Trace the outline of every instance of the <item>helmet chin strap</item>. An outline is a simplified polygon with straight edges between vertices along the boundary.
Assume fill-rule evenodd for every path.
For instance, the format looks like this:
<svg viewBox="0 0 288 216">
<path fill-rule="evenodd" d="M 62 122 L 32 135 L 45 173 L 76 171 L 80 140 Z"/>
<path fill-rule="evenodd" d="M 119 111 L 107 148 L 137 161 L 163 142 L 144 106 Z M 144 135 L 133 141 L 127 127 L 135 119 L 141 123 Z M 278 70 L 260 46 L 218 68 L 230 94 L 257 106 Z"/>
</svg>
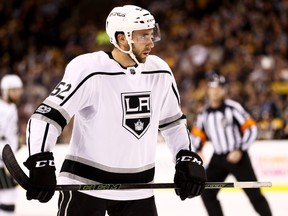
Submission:
<svg viewBox="0 0 288 216">
<path fill-rule="evenodd" d="M 132 60 L 139 66 L 144 63 L 140 63 L 137 59 L 132 50 L 132 43 L 130 42 L 128 42 L 129 47 L 129 51 L 124 50 L 121 48 L 120 48 L 118 44 L 114 44 L 114 46 L 120 50 L 122 52 L 129 55 Z"/>
<path fill-rule="evenodd" d="M 132 50 L 128 53 L 130 57 L 137 65 L 140 65 L 141 64 L 137 59 L 133 52 L 132 51 Z"/>
<path fill-rule="evenodd" d="M 140 63 L 137 59 L 133 52 L 132 51 L 132 46 L 129 42 L 130 50 L 128 53 L 131 59 L 136 63 L 137 67 L 135 67 L 135 70 L 136 74 L 141 74 L 142 70 L 142 67 L 143 63 Z"/>
</svg>

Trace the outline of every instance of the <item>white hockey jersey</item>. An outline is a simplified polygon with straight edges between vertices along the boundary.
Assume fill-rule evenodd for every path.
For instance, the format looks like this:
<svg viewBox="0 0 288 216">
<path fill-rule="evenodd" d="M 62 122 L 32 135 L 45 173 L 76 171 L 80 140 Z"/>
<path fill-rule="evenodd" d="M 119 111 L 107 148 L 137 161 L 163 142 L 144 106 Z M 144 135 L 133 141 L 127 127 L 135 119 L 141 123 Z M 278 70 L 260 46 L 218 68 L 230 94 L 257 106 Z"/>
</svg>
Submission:
<svg viewBox="0 0 288 216">
<path fill-rule="evenodd" d="M 30 118 L 27 127 L 27 142 L 30 155 L 40 152 L 52 150 L 61 131 L 74 115 L 73 131 L 68 152 L 60 172 L 58 183 L 67 184 L 78 184 L 83 183 L 87 184 L 106 183 L 144 183 L 153 182 L 155 167 L 155 155 L 158 131 L 161 131 L 171 151 L 175 156 L 180 149 L 190 149 L 189 135 L 186 128 L 186 120 L 180 109 L 180 100 L 174 77 L 168 65 L 158 57 L 150 55 L 143 66 L 124 68 L 112 58 L 112 54 L 100 51 L 78 56 L 67 65 L 64 76 L 61 81 Z M 82 191 L 88 194 L 102 198 L 118 200 L 125 200 L 146 198 L 152 196 L 152 190 L 146 190 L 90 191 Z"/>
<path fill-rule="evenodd" d="M 4 147 L 7 144 L 9 144 L 14 152 L 17 150 L 18 146 L 19 135 L 18 132 L 18 114 L 16 105 L 12 103 L 8 103 L 1 99 L 0 100 L 0 149 L 1 153 Z M 2 159 L 2 153 L 1 155 L 0 153 L 0 159 L 1 157 L 0 163 L 0 167 L 4 166 Z"/>
</svg>

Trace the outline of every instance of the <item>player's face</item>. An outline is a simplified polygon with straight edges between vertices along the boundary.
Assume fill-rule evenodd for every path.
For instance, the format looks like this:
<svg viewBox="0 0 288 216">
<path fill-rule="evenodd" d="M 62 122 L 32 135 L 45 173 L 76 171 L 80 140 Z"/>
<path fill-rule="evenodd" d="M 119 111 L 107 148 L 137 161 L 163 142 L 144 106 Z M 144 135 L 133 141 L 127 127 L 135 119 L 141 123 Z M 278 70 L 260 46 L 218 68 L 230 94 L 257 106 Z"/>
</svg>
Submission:
<svg viewBox="0 0 288 216">
<path fill-rule="evenodd" d="M 14 89 L 9 89 L 8 92 L 8 100 L 13 103 L 17 104 L 19 103 L 23 92 L 21 88 L 12 88 Z"/>
<path fill-rule="evenodd" d="M 214 86 L 216 87 L 208 87 L 207 96 L 208 94 L 208 100 L 211 102 L 220 102 L 224 99 L 225 93 L 225 89 L 223 87 L 219 86 Z"/>
<path fill-rule="evenodd" d="M 153 43 L 154 38 L 153 31 L 152 29 L 148 29 L 146 30 L 142 30 L 134 31 L 132 36 L 132 40 L 135 42 L 132 45 L 132 50 L 137 59 L 140 63 L 144 63 L 146 60 L 151 51 L 154 46 L 154 41 Z"/>
</svg>

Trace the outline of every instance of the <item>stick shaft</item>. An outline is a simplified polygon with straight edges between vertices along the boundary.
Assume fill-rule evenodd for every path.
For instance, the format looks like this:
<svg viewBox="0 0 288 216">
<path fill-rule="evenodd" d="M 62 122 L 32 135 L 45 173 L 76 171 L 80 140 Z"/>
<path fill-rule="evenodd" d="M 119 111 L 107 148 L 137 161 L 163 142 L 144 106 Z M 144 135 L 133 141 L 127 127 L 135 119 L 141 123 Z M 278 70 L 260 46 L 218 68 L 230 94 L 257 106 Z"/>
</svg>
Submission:
<svg viewBox="0 0 288 216">
<path fill-rule="evenodd" d="M 176 185 L 173 183 L 129 183 L 125 184 L 119 183 L 114 183 L 112 184 L 84 184 L 62 185 L 56 185 L 56 190 L 66 191 L 69 190 L 111 190 L 132 189 L 175 189 Z M 29 185 L 29 178 L 21 168 L 18 163 L 12 150 L 8 144 L 4 146 L 2 154 L 3 160 L 8 170 L 13 177 L 19 184 L 19 185 L 25 189 L 27 189 Z M 251 188 L 270 187 L 272 186 L 271 182 L 205 182 L 205 189 L 233 188 Z"/>
<path fill-rule="evenodd" d="M 71 190 L 112 190 L 131 189 L 171 189 L 176 188 L 175 184 L 173 183 L 128 183 L 124 184 L 118 183 L 115 183 L 111 184 L 82 184 L 76 185 L 78 184 L 68 185 L 58 185 L 56 186 L 56 190 L 62 190 L 60 191 Z"/>
<path fill-rule="evenodd" d="M 55 190 L 59 190 L 63 191 L 68 190 L 110 190 L 131 189 L 173 189 L 177 188 L 175 184 L 173 183 L 140 183 L 132 184 L 134 183 L 126 184 L 122 184 L 118 183 L 120 184 L 82 184 L 76 185 L 78 184 L 70 185 L 57 185 Z M 210 189 L 231 188 L 252 188 L 269 187 L 273 186 L 271 182 L 206 182 L 205 185 L 205 189 Z"/>
</svg>

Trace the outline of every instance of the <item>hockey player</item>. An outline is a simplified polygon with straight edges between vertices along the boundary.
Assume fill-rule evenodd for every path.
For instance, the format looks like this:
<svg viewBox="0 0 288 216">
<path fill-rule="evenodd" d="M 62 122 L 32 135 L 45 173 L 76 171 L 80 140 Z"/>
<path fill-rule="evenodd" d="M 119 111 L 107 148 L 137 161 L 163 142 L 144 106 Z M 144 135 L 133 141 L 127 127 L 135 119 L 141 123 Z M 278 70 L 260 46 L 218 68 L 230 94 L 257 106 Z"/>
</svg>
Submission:
<svg viewBox="0 0 288 216">
<path fill-rule="evenodd" d="M 248 149 L 255 140 L 257 136 L 257 129 L 255 120 L 250 115 L 239 103 L 233 100 L 225 98 L 226 92 L 226 81 L 224 77 L 215 73 L 208 82 L 207 98 L 208 103 L 201 113 L 198 114 L 196 122 L 192 129 L 193 141 L 196 149 L 200 152 L 207 139 L 210 140 L 213 146 L 214 152 L 207 168 L 207 177 L 208 181 L 212 181 L 223 182 L 230 173 L 239 181 L 257 181 L 248 153 Z M 258 187 L 251 189 L 244 189 L 255 210 L 262 216 L 270 216 L 271 212 L 268 203 Z M 208 213 L 211 216 L 223 216 L 223 214 L 220 203 L 217 198 L 219 189 L 206 191 L 201 196 Z"/>
<path fill-rule="evenodd" d="M 155 167 L 155 154 L 158 132 L 160 130 L 176 160 L 176 169 L 174 181 L 179 188 L 176 192 L 182 200 L 200 195 L 203 191 L 206 177 L 200 156 L 191 151 L 191 145 L 186 126 L 186 119 L 180 109 L 180 99 L 172 72 L 168 65 L 161 58 L 150 54 L 155 42 L 160 40 L 159 28 L 153 17 L 147 10 L 131 5 L 114 8 L 108 16 L 106 22 L 106 30 L 111 42 L 116 47 L 110 52 L 100 51 L 81 55 L 75 58 L 67 65 L 63 79 L 36 110 L 29 120 L 27 127 L 27 144 L 30 155 L 25 164 L 30 171 L 30 186 L 27 191 L 27 199 L 37 199 L 41 202 L 48 202 L 53 195 L 56 182 L 53 154 L 52 149 L 66 124 L 74 117 L 74 125 L 68 152 L 61 168 L 58 183 L 65 184 L 132 183 L 146 183 L 153 182 Z M 60 192 L 58 216 L 91 215 L 104 216 L 107 211 L 109 215 L 122 215 L 153 216 L 157 214 L 153 193 L 150 189 L 141 190 L 68 191 Z"/>
<path fill-rule="evenodd" d="M 16 105 L 20 102 L 20 100 L 22 93 L 22 87 L 23 85 L 21 79 L 16 75 L 5 75 L 1 80 L 1 88 L 0 111 L 0 151 L 2 152 L 3 147 L 8 143 L 15 152 L 18 147 L 18 113 Z M 1 153 L 0 160 L 0 216 L 10 216 L 14 215 L 15 209 L 16 195 L 17 197 L 16 185 L 11 176 L 5 171 Z"/>
</svg>

